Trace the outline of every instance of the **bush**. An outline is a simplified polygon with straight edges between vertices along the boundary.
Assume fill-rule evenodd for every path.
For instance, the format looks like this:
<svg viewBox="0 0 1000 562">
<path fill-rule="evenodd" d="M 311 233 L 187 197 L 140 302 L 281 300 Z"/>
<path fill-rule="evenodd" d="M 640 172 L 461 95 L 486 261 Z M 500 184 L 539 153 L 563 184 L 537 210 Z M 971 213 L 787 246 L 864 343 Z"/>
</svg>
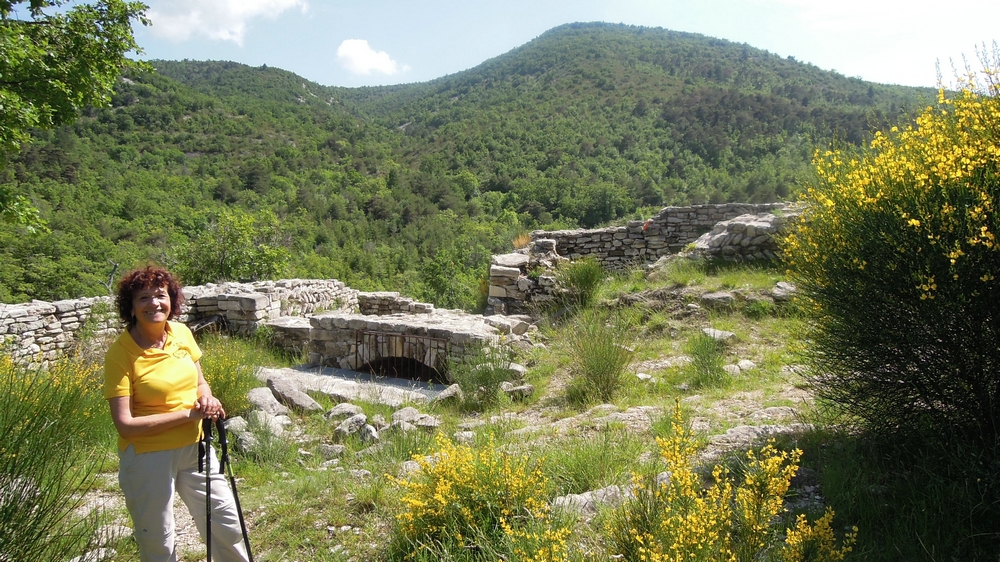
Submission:
<svg viewBox="0 0 1000 562">
<path fill-rule="evenodd" d="M 87 550 L 98 522 L 92 519 L 81 519 L 73 513 L 84 503 L 80 491 L 87 490 L 100 467 L 95 451 L 113 442 L 114 431 L 102 393 L 99 370 L 73 361 L 61 361 L 46 369 L 28 368 L 17 365 L 8 355 L 0 355 L 0 560 L 64 560 Z"/>
<path fill-rule="evenodd" d="M 568 396 L 571 402 L 583 404 L 596 400 L 609 402 L 632 382 L 626 371 L 635 354 L 634 346 L 637 332 L 637 322 L 634 316 L 625 312 L 610 313 L 601 311 L 587 310 L 574 318 L 568 336 L 572 357 L 571 373 L 572 379 L 567 388 Z"/>
<path fill-rule="evenodd" d="M 840 561 L 852 548 L 857 530 L 847 533 L 839 549 L 831 526 L 833 515 L 831 510 L 812 525 L 801 515 L 793 528 L 785 530 L 783 542 L 780 515 L 784 510 L 784 497 L 798 468 L 801 451 L 780 452 L 770 442 L 758 452 L 752 450 L 747 452 L 742 478 L 734 480 L 727 469 L 717 465 L 712 472 L 713 485 L 705 487 L 693 464 L 697 448 L 691 432 L 685 428 L 679 408 L 675 411 L 671 437 L 657 439 L 670 478 L 659 483 L 652 477 L 635 476 L 635 496 L 611 514 L 608 520 L 609 555 L 631 561 L 716 560 L 749 561 L 779 558 L 786 561 Z"/>
<path fill-rule="evenodd" d="M 484 344 L 471 344 L 462 360 L 449 364 L 448 377 L 460 386 L 465 397 L 464 407 L 475 410 L 497 404 L 504 395 L 500 387 L 501 383 L 510 380 L 512 375 L 513 352 L 509 345 L 503 344 L 496 346 Z"/>
<path fill-rule="evenodd" d="M 723 368 L 724 364 L 724 355 L 725 343 L 701 333 L 686 342 L 685 351 L 693 360 L 683 369 L 689 378 L 693 387 L 698 388 L 723 386 L 729 382 L 730 378 Z"/>
<path fill-rule="evenodd" d="M 390 548 L 391 559 L 444 559 L 443 553 L 450 553 L 448 559 L 470 559 L 566 560 L 566 540 L 571 531 L 550 517 L 548 505 L 549 484 L 540 467 L 526 457 L 513 455 L 496 445 L 492 438 L 478 451 L 468 446 L 454 444 L 440 433 L 436 440 L 436 450 L 429 456 L 413 456 L 421 470 L 411 478 L 399 480 L 389 477 L 406 490 L 401 502 L 405 509 L 397 516 L 397 529 Z"/>
<path fill-rule="evenodd" d="M 1000 215 L 996 206 L 1000 203 L 1000 99 L 966 89 L 950 99 L 941 92 L 936 106 L 925 109 L 912 125 L 877 134 L 869 147 L 852 154 L 833 150 L 816 156 L 817 181 L 804 197 L 806 208 L 802 220 L 782 242 L 791 275 L 814 314 L 812 357 L 817 395 L 836 404 L 870 430 L 889 435 L 912 432 L 940 435 L 969 434 L 992 445 L 1000 436 L 1000 378 L 995 370 L 1000 361 L 1000 281 L 995 277 L 1000 269 Z"/>
<path fill-rule="evenodd" d="M 567 297 L 572 305 L 582 308 L 586 308 L 593 302 L 598 290 L 606 275 L 606 271 L 597 259 L 588 257 L 564 265 L 559 268 L 557 274 L 557 279 L 561 286 L 568 291 Z"/>
</svg>

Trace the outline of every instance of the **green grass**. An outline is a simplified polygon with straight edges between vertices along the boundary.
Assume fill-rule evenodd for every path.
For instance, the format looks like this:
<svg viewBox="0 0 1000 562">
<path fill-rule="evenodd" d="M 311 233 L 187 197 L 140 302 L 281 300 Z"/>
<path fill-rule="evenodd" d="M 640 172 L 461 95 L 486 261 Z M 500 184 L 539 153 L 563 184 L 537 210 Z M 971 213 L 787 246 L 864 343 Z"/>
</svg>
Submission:
<svg viewBox="0 0 1000 562">
<path fill-rule="evenodd" d="M 570 402 L 577 404 L 586 404 L 595 401 L 610 402 L 633 382 L 627 369 L 635 353 L 637 323 L 635 315 L 624 313 L 610 314 L 594 310 L 586 310 L 574 318 L 567 334 L 573 357 L 571 369 L 573 378 L 568 389 Z"/>
<path fill-rule="evenodd" d="M 263 332 L 253 337 L 247 338 L 232 337 L 216 332 L 209 332 L 199 337 L 199 345 L 204 353 L 200 361 L 204 375 L 214 394 L 222 403 L 229 417 L 244 415 L 249 412 L 251 405 L 246 397 L 248 390 L 265 385 L 255 377 L 255 370 L 260 366 L 273 367 L 291 366 L 291 362 L 289 357 L 270 346 L 267 334 Z"/>
<path fill-rule="evenodd" d="M 917 444 L 889 447 L 834 428 L 844 420 L 823 417 L 785 391 L 802 384 L 801 376 L 782 367 L 804 363 L 808 321 L 804 316 L 749 303 L 724 311 L 681 316 L 670 310 L 610 309 L 605 297 L 664 286 L 663 281 L 648 280 L 633 271 L 603 281 L 590 308 L 541 325 L 546 347 L 524 352 L 515 360 L 530 367 L 528 378 L 537 393 L 524 403 L 494 405 L 483 412 L 463 407 L 416 405 L 418 409 L 442 418 L 441 435 L 452 436 L 462 422 L 480 419 L 486 424 L 474 427 L 473 450 L 480 450 L 492 440 L 506 455 L 527 454 L 538 461 L 551 485 L 546 497 L 630 483 L 634 473 L 650 477 L 662 468 L 653 438 L 674 435 L 669 413 L 678 402 L 686 419 L 709 420 L 711 431 L 694 436 L 703 446 L 712 435 L 752 421 L 731 414 L 741 407 L 795 406 L 801 421 L 811 422 L 818 430 L 796 441 L 825 501 L 836 510 L 835 531 L 857 524 L 860 540 L 848 560 L 900 561 L 919 560 L 995 560 L 999 550 L 995 454 L 980 449 L 921 450 Z M 323 468 L 318 446 L 335 442 L 334 424 L 320 414 L 292 415 L 300 432 L 293 440 L 275 440 L 253 455 L 235 454 L 233 459 L 258 561 L 296 560 L 344 561 L 394 559 L 386 544 L 396 531 L 403 491 L 385 476 L 399 476 L 402 462 L 435 452 L 433 432 L 383 433 L 380 445 L 362 455 L 355 454 L 371 445 L 352 438 L 342 442 L 347 448 L 335 467 Z M 256 341 L 216 336 L 201 339 L 209 369 L 245 373 L 255 364 L 281 365 L 284 359 Z M 684 289 L 695 295 L 730 284 L 738 288 L 772 283 L 756 265 L 741 273 L 737 266 L 700 265 L 702 278 L 690 277 Z M 610 400 L 621 410 L 634 406 L 652 406 L 649 429 L 589 422 L 580 407 Z M 607 512 L 590 522 L 574 521 L 572 559 L 605 560 Z M 88 438 L 103 453 L 113 450 L 113 432 L 102 398 L 95 394 L 91 406 L 60 410 L 68 420 L 89 410 L 94 420 Z M 509 558 L 510 544 L 489 543 L 478 550 L 451 548 L 431 549 L 414 559 L 497 560 L 500 552 Z M 659 361 L 684 355 L 693 359 L 690 364 L 649 370 L 656 382 L 633 383 L 634 361 Z M 758 367 L 737 377 L 719 374 L 720 365 L 750 358 Z M 700 334 L 705 326 L 732 331 L 739 339 L 723 346 Z M 393 407 L 358 402 L 368 417 L 379 415 L 390 421 Z M 135 559 L 134 548 L 128 540 L 116 545 L 118 562 Z M 641 336 L 642 346 L 633 353 L 614 343 Z M 582 419 L 562 430 L 552 423 L 578 416 Z M 70 488 L 87 488 L 85 479 L 72 477 Z M 505 412 L 523 413 L 513 420 L 492 417 Z M 327 409 L 334 404 L 328 396 L 316 396 Z M 351 470 L 369 470 L 370 477 L 353 476 Z"/>
</svg>

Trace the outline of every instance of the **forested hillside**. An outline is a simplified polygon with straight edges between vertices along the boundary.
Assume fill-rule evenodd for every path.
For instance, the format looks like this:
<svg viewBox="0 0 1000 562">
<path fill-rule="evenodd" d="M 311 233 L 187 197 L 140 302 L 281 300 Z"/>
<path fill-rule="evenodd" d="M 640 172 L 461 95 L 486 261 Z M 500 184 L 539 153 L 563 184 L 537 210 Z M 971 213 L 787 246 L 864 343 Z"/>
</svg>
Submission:
<svg viewBox="0 0 1000 562">
<path fill-rule="evenodd" d="M 470 70 L 423 84 L 355 89 L 324 87 L 278 69 L 221 62 L 154 61 L 155 73 L 129 76 L 118 85 L 111 109 L 91 110 L 73 126 L 37 134 L 0 172 L 0 184 L 30 196 L 52 231 L 30 235 L 10 225 L 0 225 L 0 302 L 105 294 L 111 272 L 153 259 L 182 271 L 187 283 L 272 276 L 336 277 L 358 288 L 399 290 L 447 306 L 475 307 L 490 253 L 509 248 L 514 235 L 535 228 L 593 226 L 632 216 L 646 216 L 662 205 L 730 201 L 771 201 L 789 197 L 810 174 L 808 162 L 815 147 L 864 141 L 872 128 L 896 122 L 934 96 L 932 91 L 867 83 L 728 41 L 656 29 L 600 24 L 574 24 L 554 29 L 521 47 Z"/>
</svg>

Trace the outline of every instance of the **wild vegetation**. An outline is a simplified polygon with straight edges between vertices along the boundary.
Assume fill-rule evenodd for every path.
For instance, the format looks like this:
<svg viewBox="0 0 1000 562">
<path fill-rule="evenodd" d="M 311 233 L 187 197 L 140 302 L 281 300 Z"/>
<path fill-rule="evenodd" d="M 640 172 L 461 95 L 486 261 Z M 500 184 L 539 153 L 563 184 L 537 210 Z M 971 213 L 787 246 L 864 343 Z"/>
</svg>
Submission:
<svg viewBox="0 0 1000 562">
<path fill-rule="evenodd" d="M 420 406 L 441 419 L 439 432 L 387 432 L 378 446 L 338 435 L 322 414 L 295 415 L 295 439 L 275 437 L 261 424 L 250 424 L 260 446 L 234 459 L 259 560 L 995 560 L 1000 546 L 996 394 L 995 204 L 1000 125 L 995 64 L 987 64 L 986 85 L 942 96 L 910 123 L 867 137 L 867 123 L 894 119 L 918 97 L 915 91 L 864 84 L 745 47 L 691 35 L 616 26 L 562 27 L 477 69 L 428 84 L 356 90 L 325 89 L 278 70 L 219 63 L 162 63 L 159 74 L 136 74 L 117 85 L 112 109 L 91 109 L 79 123 L 37 136 L 4 170 L 3 189 L 29 194 L 52 230 L 25 237 L 17 225 L 1 227 L 0 298 L 21 299 L 99 293 L 113 268 L 154 257 L 193 276 L 251 278 L 284 272 L 338 277 L 359 286 L 404 288 L 441 304 L 475 307 L 477 279 L 490 252 L 531 227 L 589 225 L 642 212 L 644 205 L 736 198 L 768 201 L 796 181 L 807 181 L 805 221 L 785 240 L 785 265 L 746 265 L 675 259 L 658 271 L 605 272 L 586 260 L 563 271 L 568 298 L 541 319 L 536 347 L 519 355 L 537 392 L 520 402 L 493 390 L 513 357 L 484 350 L 453 373 L 469 392 L 461 404 Z M 113 430 L 100 397 L 99 370 L 87 348 L 45 368 L 23 366 L 0 354 L 0 559 L 66 560 L 91 548 L 99 523 L 124 519 L 121 508 L 89 509 L 94 493 L 113 497 Z M 244 412 L 255 366 L 289 362 L 251 339 L 204 336 L 205 375 L 233 414 Z M 557 508 L 555 498 L 616 485 L 625 498 L 586 516 Z M 741 425 L 782 425 L 774 440 L 753 444 L 732 439 Z M 770 289 L 783 278 L 796 281 L 801 293 L 792 303 L 770 299 Z M 736 293 L 733 306 L 711 309 L 699 296 L 722 289 Z M 816 153 L 814 173 L 805 164 L 814 142 L 838 137 L 833 150 Z M 116 561 L 136 558 L 129 538 L 112 539 Z M 387 405 L 359 403 L 370 417 L 392 415 Z M 334 442 L 345 448 L 335 463 L 323 458 Z M 733 333 L 724 342 L 708 335 L 704 327 Z M 200 560 L 196 544 L 184 559 Z M 205 251 L 223 241 L 227 252 Z"/>
<path fill-rule="evenodd" d="M 155 73 L 131 73 L 115 84 L 110 108 L 88 108 L 74 125 L 37 131 L 0 173 L 0 189 L 27 197 L 52 231 L 26 237 L 18 226 L 0 224 L 0 302 L 102 295 L 112 271 L 154 260 L 186 272 L 187 282 L 290 276 L 339 279 L 358 289 L 392 289 L 442 306 L 474 309 L 484 303 L 480 283 L 491 253 L 509 249 L 512 239 L 530 229 L 592 226 L 626 218 L 645 218 L 662 205 L 730 201 L 770 201 L 791 197 L 809 177 L 812 150 L 834 138 L 851 145 L 868 140 L 870 124 L 890 123 L 934 97 L 932 92 L 866 83 L 742 45 L 697 35 L 623 26 L 588 24 L 559 27 L 524 46 L 470 70 L 424 84 L 379 88 L 326 88 L 279 69 L 218 62 L 154 61 Z M 228 255 L 218 255 L 222 240 Z"/>
</svg>

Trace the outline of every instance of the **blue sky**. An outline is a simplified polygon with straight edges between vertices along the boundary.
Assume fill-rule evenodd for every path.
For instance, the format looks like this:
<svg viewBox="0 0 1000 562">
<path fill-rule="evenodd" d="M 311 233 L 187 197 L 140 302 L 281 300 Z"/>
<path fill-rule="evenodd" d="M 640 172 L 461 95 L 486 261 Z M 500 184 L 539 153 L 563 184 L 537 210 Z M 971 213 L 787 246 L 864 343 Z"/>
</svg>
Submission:
<svg viewBox="0 0 1000 562">
<path fill-rule="evenodd" d="M 977 46 L 1000 40 L 1000 0 L 825 0 L 496 0 L 147 0 L 152 27 L 137 29 L 137 38 L 148 59 L 232 60 L 255 66 L 263 64 L 283 68 L 326 86 L 357 86 L 420 82 L 465 70 L 526 43 L 547 30 L 564 23 L 594 21 L 622 23 L 692 32 L 739 42 L 870 81 L 918 86 L 937 86 L 936 61 L 940 61 L 946 83 L 952 83 L 951 59 L 961 68 L 963 54 L 975 64 Z"/>
</svg>

